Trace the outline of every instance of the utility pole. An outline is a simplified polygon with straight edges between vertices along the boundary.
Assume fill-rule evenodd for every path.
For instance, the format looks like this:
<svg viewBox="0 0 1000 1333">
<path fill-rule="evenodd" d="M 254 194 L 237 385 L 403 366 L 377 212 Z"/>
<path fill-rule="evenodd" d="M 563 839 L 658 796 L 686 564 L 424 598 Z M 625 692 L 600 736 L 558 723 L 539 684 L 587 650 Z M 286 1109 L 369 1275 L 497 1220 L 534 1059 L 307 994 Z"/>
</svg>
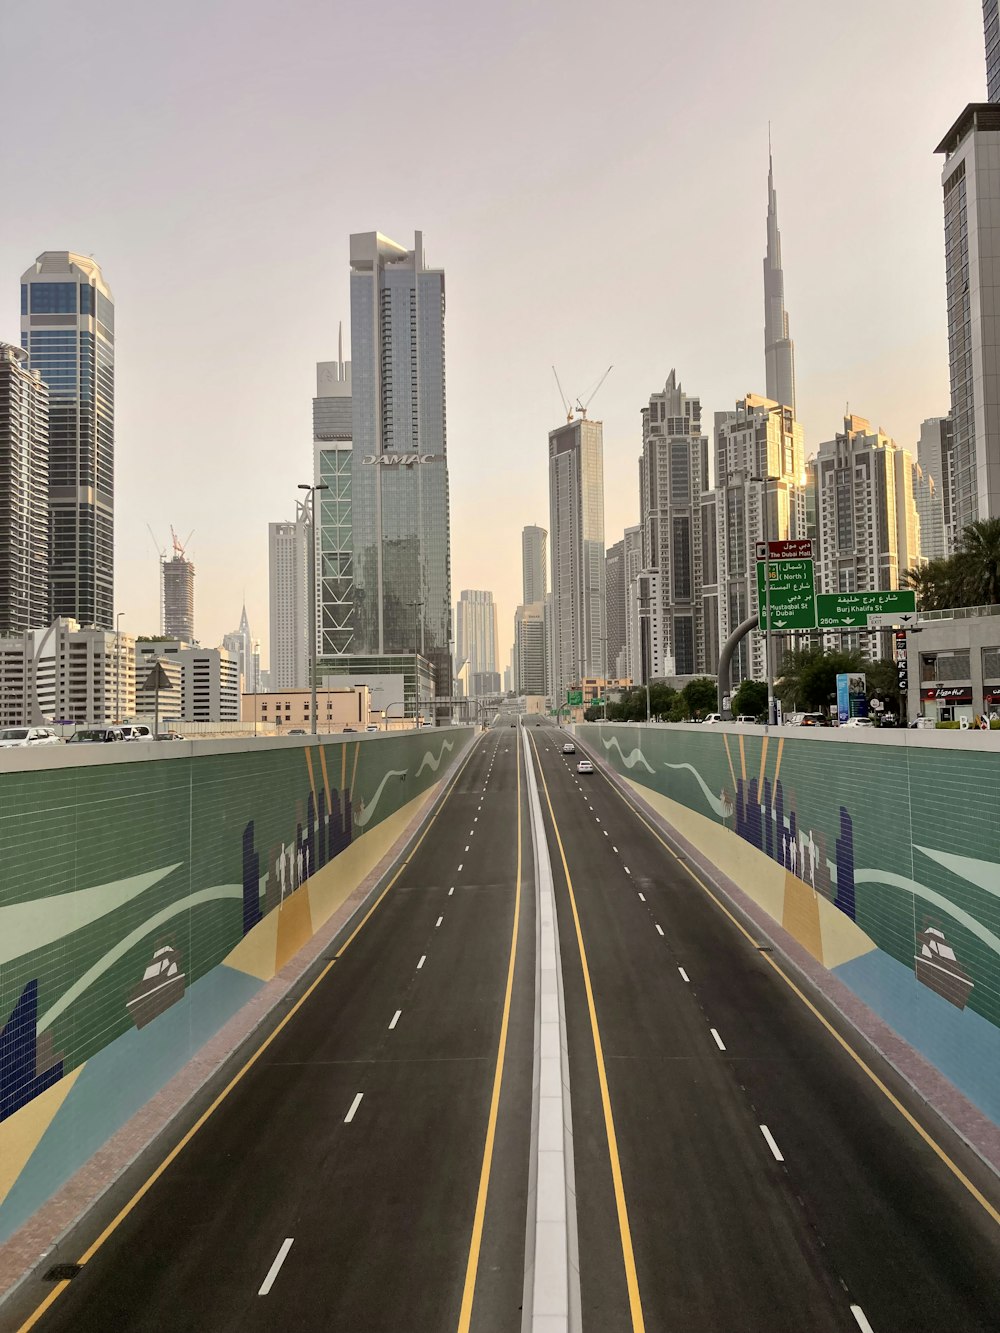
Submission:
<svg viewBox="0 0 1000 1333">
<path fill-rule="evenodd" d="M 316 529 L 315 516 L 316 491 L 328 489 L 327 483 L 320 482 L 315 484 L 299 484 L 298 488 L 309 492 L 309 547 L 310 551 L 309 608 L 309 669 L 311 688 L 311 701 L 310 705 L 312 734 L 318 736 L 317 709 L 317 662 L 316 649 L 317 627 L 316 619 L 317 595 Z"/>
</svg>

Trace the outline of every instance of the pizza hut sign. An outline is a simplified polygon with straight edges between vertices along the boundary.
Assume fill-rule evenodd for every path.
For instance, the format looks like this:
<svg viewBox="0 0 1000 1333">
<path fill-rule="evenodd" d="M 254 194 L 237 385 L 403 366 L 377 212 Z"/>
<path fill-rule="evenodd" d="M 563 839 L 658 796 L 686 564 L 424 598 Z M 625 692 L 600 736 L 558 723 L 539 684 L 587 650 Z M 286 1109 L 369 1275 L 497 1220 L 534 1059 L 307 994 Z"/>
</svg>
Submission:
<svg viewBox="0 0 1000 1333">
<path fill-rule="evenodd" d="M 951 704 L 972 704 L 972 691 L 971 686 L 957 686 L 931 685 L 922 687 L 921 696 L 923 700 Z"/>
</svg>

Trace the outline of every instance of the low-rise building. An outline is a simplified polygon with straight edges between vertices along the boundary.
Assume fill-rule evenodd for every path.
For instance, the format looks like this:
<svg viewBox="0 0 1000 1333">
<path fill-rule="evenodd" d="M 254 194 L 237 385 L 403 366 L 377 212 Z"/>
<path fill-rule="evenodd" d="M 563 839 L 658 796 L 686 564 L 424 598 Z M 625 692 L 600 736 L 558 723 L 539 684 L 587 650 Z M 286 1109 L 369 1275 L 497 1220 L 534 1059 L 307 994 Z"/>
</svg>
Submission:
<svg viewBox="0 0 1000 1333">
<path fill-rule="evenodd" d="M 908 716 L 911 720 L 921 714 L 939 721 L 972 721 L 983 714 L 1000 714 L 1000 605 L 921 613 L 919 634 L 907 634 Z"/>
<path fill-rule="evenodd" d="M 83 628 L 74 619 L 59 617 L 48 626 L 0 640 L 0 725 L 43 725 L 61 721 L 102 724 L 123 719 L 135 713 L 134 640 L 129 636 L 91 627 Z"/>
<path fill-rule="evenodd" d="M 311 692 L 308 688 L 242 695 L 242 721 L 271 724 L 280 732 L 299 729 L 312 733 Z M 380 716 L 371 717 L 371 694 L 366 684 L 355 687 L 317 689 L 317 733 L 324 734 L 342 732 L 347 728 L 362 730 L 369 724 L 379 724 Z"/>
<path fill-rule="evenodd" d="M 161 730 L 167 730 L 171 725 L 184 721 L 183 702 L 183 666 L 177 656 L 157 655 L 153 653 L 139 651 L 140 646 L 152 649 L 155 645 L 137 645 L 136 656 L 136 676 L 135 707 L 137 716 L 159 719 Z M 161 669 L 168 684 L 164 685 L 162 677 L 158 692 L 153 674 L 157 669 Z"/>
<path fill-rule="evenodd" d="M 179 663 L 182 671 L 181 685 L 182 691 L 181 720 L 185 722 L 234 722 L 240 720 L 240 672 L 238 657 L 224 648 L 203 648 L 187 644 L 182 640 L 137 640 L 135 647 L 135 656 L 139 672 L 148 671 L 154 659 L 161 658 Z"/>
</svg>

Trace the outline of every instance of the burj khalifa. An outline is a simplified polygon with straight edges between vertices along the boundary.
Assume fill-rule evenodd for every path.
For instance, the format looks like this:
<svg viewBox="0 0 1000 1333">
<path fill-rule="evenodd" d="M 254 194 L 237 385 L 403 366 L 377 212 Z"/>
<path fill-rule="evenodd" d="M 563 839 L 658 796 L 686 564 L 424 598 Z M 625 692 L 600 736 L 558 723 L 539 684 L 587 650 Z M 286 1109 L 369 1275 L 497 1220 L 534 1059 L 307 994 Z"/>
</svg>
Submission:
<svg viewBox="0 0 1000 1333">
<path fill-rule="evenodd" d="M 784 284 L 781 260 L 781 242 L 777 219 L 777 204 L 773 178 L 773 164 L 769 148 L 767 232 L 767 249 L 763 263 L 765 306 L 765 321 L 764 332 L 766 375 L 766 394 L 769 399 L 791 408 L 794 418 L 796 405 L 795 394 L 794 346 L 789 336 L 788 314 L 784 304 Z"/>
</svg>

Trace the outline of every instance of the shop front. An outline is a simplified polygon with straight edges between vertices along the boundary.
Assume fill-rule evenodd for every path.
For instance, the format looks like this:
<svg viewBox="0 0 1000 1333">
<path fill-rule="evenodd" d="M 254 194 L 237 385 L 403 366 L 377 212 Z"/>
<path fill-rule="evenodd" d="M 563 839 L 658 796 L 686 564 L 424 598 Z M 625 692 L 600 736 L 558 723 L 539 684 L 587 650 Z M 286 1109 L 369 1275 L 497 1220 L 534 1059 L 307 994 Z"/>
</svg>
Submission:
<svg viewBox="0 0 1000 1333">
<path fill-rule="evenodd" d="M 923 714 L 939 722 L 960 722 L 964 717 L 971 726 L 974 719 L 973 697 L 972 684 L 964 685 L 925 684 L 921 686 L 921 702 Z M 1000 691 L 997 695 L 1000 704 Z"/>
</svg>

